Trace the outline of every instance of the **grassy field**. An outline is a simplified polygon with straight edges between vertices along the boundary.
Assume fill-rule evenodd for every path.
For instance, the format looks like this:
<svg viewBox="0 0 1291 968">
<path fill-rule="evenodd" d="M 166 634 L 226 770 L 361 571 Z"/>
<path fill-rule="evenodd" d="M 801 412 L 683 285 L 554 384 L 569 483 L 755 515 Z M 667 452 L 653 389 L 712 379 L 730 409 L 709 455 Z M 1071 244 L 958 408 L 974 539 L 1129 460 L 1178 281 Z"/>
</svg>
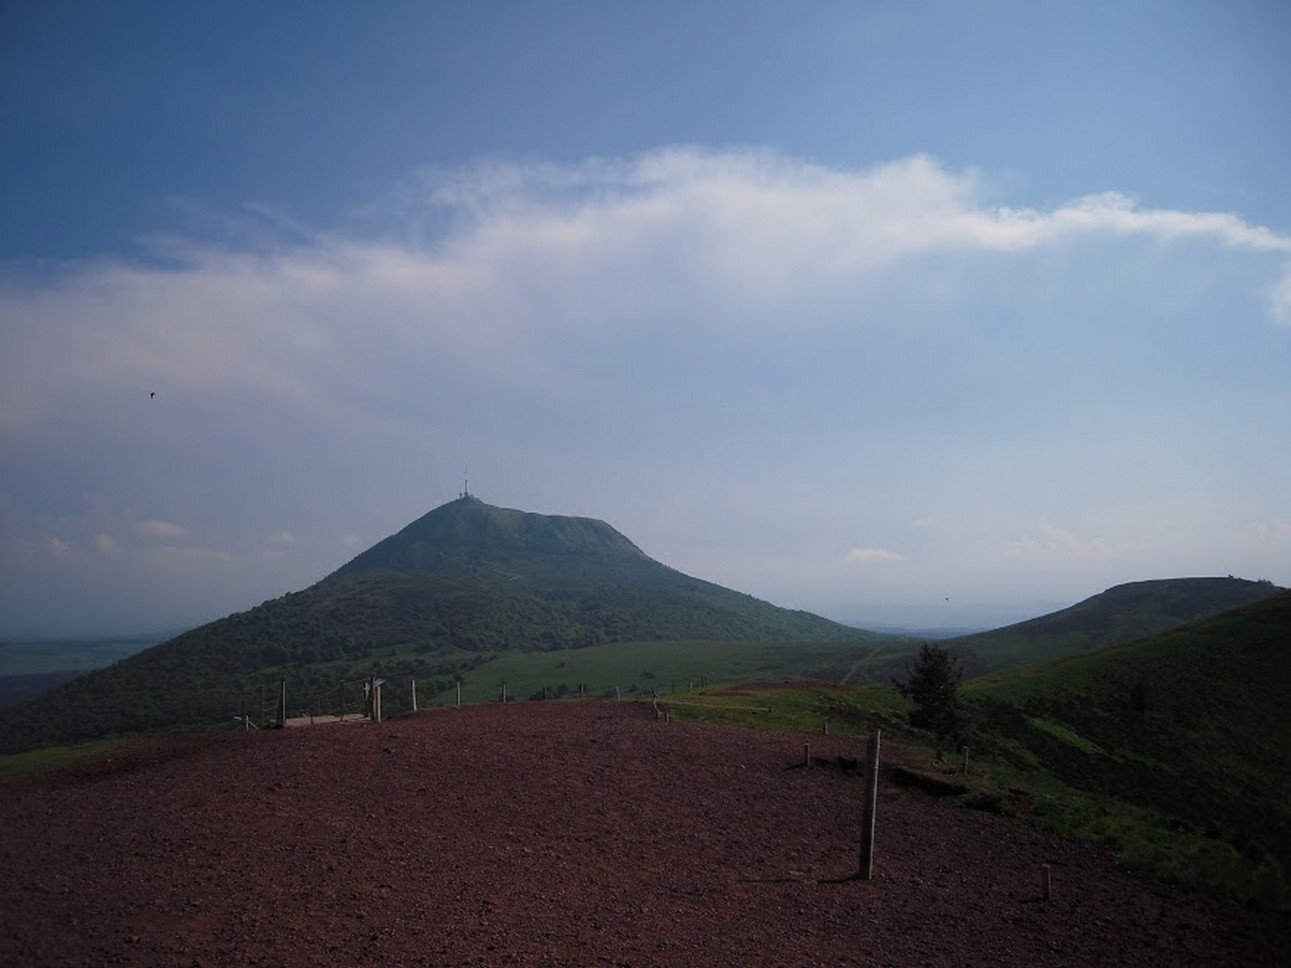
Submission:
<svg viewBox="0 0 1291 968">
<path fill-rule="evenodd" d="M 883 680 L 888 670 L 900 668 L 915 646 L 823 643 L 728 643 L 707 641 L 631 643 L 552 652 L 505 652 L 462 674 L 462 702 L 467 703 L 499 700 L 504 682 L 510 699 L 538 698 L 577 694 L 581 683 L 588 697 L 631 697 L 688 690 L 703 683 L 816 679 L 830 682 Z M 435 695 L 419 693 L 419 704 L 445 704 L 456 701 L 456 689 L 448 688 Z"/>
<path fill-rule="evenodd" d="M 100 758 L 109 755 L 121 746 L 121 741 L 105 740 L 91 743 L 59 747 L 51 747 L 20 753 L 0 756 L 0 781 L 11 780 L 69 765 L 79 761 Z"/>
</svg>

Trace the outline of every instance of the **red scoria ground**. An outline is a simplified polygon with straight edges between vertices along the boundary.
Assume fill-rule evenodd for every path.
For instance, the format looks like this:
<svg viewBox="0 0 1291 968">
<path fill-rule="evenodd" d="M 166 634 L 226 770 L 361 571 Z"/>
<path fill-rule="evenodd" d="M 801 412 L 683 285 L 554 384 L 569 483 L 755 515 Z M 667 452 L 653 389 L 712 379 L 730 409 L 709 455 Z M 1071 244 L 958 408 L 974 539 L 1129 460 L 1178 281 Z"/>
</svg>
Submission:
<svg viewBox="0 0 1291 968">
<path fill-rule="evenodd" d="M 134 744 L 102 761 L 0 786 L 0 963 L 9 965 L 272 966 L 385 965 L 990 965 L 1278 965 L 1290 937 L 1285 916 L 1259 915 L 1121 871 L 1108 851 L 1035 832 L 1017 821 L 969 810 L 881 780 L 873 880 L 855 881 L 862 779 L 858 773 L 802 764 L 804 742 L 820 760 L 864 755 L 856 739 L 767 733 L 655 720 L 648 705 L 566 701 L 438 710 L 382 724 L 186 736 Z M 1040 899 L 1040 865 L 1051 864 L 1053 897 Z"/>
</svg>

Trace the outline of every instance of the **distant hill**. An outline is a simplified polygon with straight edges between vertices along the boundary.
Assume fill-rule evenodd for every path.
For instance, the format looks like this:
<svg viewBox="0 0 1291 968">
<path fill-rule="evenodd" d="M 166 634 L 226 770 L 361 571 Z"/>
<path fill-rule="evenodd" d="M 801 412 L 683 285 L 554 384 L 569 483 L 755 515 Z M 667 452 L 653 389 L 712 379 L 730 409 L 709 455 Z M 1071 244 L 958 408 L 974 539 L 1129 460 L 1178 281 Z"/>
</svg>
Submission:
<svg viewBox="0 0 1291 968">
<path fill-rule="evenodd" d="M 1024 768 L 1042 768 L 1075 787 L 1170 815 L 1211 843 L 1229 845 L 1176 861 L 1181 865 L 1225 865 L 1225 849 L 1256 863 L 1262 883 L 1248 885 L 1247 891 L 1279 905 L 1291 900 L 1291 706 L 1291 592 L 1280 591 L 1255 603 L 1145 639 L 1039 665 L 999 671 L 964 685 L 985 736 L 1006 737 L 997 751 Z"/>
<path fill-rule="evenodd" d="M 1118 645 L 1184 625 L 1277 595 L 1284 590 L 1266 581 L 1251 581 L 1230 578 L 1187 578 L 1141 581 L 1117 586 L 1060 611 L 999 629 L 945 640 L 941 644 L 959 656 L 968 676 L 1007 666 L 1034 663 Z"/>
<path fill-rule="evenodd" d="M 36 697 L 91 670 L 101 668 L 174 636 L 179 630 L 173 632 L 87 638 L 0 641 L 0 707 L 19 703 Z"/>
<path fill-rule="evenodd" d="M 499 652 L 564 650 L 622 642 L 679 641 L 875 642 L 887 639 L 804 612 L 788 610 L 679 572 L 653 560 L 607 523 L 586 518 L 542 515 L 491 506 L 469 495 L 432 511 L 361 554 L 317 584 L 193 630 L 51 691 L 32 703 L 0 711 L 0 752 L 139 731 L 228 723 L 248 701 L 258 713 L 258 686 L 285 678 L 291 697 L 310 697 L 346 678 L 401 673 L 421 675 L 426 696 L 450 688 L 453 681 Z"/>
</svg>

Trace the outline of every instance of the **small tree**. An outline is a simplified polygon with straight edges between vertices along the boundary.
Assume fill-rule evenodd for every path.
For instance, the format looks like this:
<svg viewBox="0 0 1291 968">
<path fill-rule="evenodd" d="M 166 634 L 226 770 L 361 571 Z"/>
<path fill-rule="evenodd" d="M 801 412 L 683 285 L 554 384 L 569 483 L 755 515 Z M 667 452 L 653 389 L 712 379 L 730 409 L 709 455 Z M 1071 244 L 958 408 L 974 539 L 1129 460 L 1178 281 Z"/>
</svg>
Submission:
<svg viewBox="0 0 1291 968">
<path fill-rule="evenodd" d="M 961 729 L 958 690 L 962 675 L 957 660 L 944 648 L 928 643 L 921 646 L 917 657 L 907 664 L 905 681 L 892 680 L 902 696 L 914 703 L 915 708 L 908 715 L 909 723 L 916 728 L 931 730 L 940 741 L 947 741 L 955 737 Z"/>
</svg>

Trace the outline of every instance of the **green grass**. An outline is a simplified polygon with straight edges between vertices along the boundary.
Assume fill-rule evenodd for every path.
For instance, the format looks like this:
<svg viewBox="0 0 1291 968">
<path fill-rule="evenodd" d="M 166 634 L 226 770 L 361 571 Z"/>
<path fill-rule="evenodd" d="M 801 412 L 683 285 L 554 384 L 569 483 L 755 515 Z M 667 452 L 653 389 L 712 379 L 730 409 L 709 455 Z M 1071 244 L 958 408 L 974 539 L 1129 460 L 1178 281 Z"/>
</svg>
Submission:
<svg viewBox="0 0 1291 968">
<path fill-rule="evenodd" d="M 1051 722 L 1037 717 L 1026 717 L 1027 723 L 1034 728 L 1043 732 L 1083 752 L 1093 755 L 1099 754 L 1103 752 L 1097 745 L 1081 737 L 1070 729 L 1060 724 Z"/>
<path fill-rule="evenodd" d="M 671 716 L 679 720 L 729 725 L 784 732 L 821 733 L 827 728 L 831 735 L 866 736 L 876 726 L 905 735 L 909 733 L 904 718 L 908 706 L 893 688 L 881 686 L 849 687 L 843 688 L 807 683 L 787 686 L 753 682 L 718 686 L 666 695 L 660 700 Z"/>
<path fill-rule="evenodd" d="M 0 781 L 14 780 L 66 766 L 84 760 L 97 758 L 110 754 L 121 746 L 121 741 L 106 740 L 70 746 L 51 747 L 20 753 L 0 756 Z"/>
<path fill-rule="evenodd" d="M 1284 594 L 1151 638 L 1053 662 L 990 675 L 965 683 L 963 691 L 973 713 L 976 744 L 991 752 L 1001 784 L 1019 784 L 1036 792 L 1048 822 L 1067 833 L 1108 843 L 1129 863 L 1193 884 L 1276 907 L 1291 904 L 1291 705 L 1285 696 L 1291 680 L 1291 594 Z"/>
<path fill-rule="evenodd" d="M 745 643 L 699 641 L 628 643 L 550 652 L 504 652 L 462 675 L 462 703 L 488 702 L 500 698 L 504 681 L 509 699 L 526 699 L 540 695 L 577 695 L 580 682 L 586 686 L 586 696 L 601 698 L 617 695 L 630 698 L 691 690 L 702 684 L 807 679 L 837 681 L 861 664 L 876 666 L 903 658 L 908 649 L 861 643 Z M 455 703 L 456 691 L 449 687 L 436 695 L 424 694 L 419 689 L 419 705 Z"/>
</svg>

